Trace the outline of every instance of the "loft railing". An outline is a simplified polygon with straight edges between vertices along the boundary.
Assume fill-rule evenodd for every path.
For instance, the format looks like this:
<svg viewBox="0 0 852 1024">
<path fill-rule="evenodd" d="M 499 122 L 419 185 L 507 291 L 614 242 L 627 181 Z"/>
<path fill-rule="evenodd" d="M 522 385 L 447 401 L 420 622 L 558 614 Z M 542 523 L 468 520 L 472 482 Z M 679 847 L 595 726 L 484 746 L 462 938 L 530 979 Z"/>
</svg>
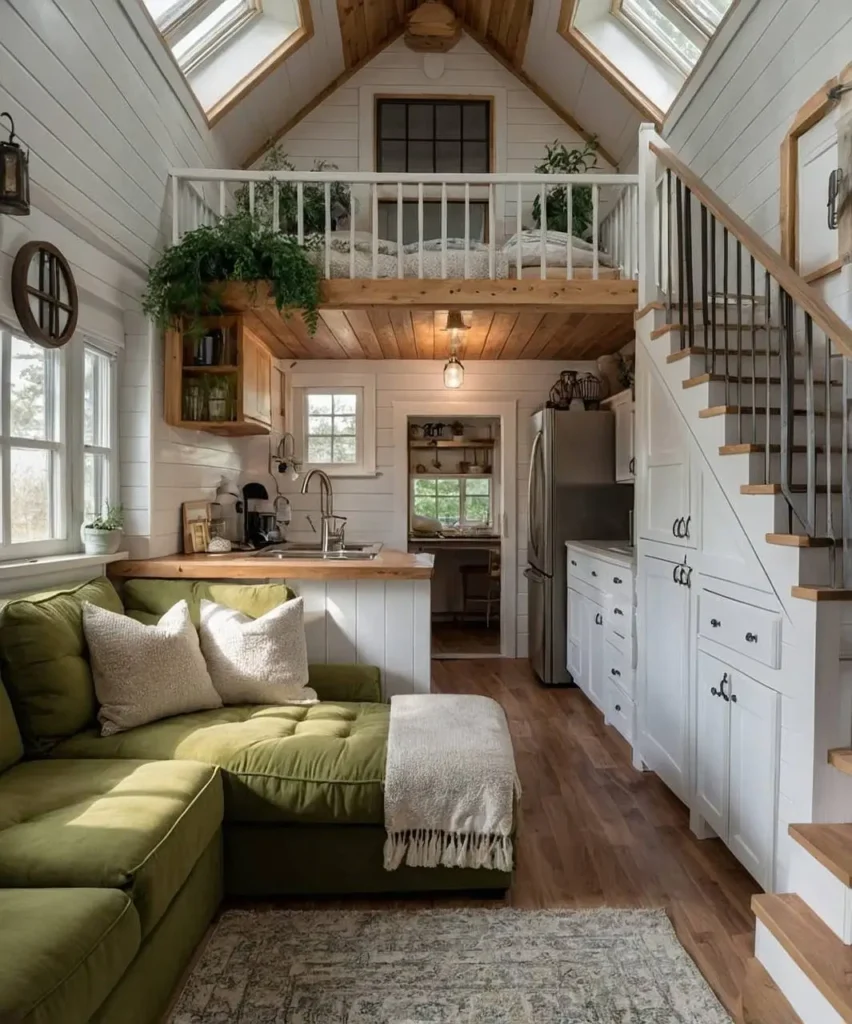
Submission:
<svg viewBox="0 0 852 1024">
<path fill-rule="evenodd" d="M 308 247 L 325 277 L 368 278 L 389 277 L 482 279 L 534 277 L 575 279 L 636 278 L 639 270 L 639 232 L 638 175 L 604 174 L 549 175 L 529 174 L 405 174 L 329 171 L 248 171 L 177 169 L 171 171 L 173 245 L 189 230 L 213 224 L 228 214 L 242 209 L 273 230 L 289 234 Z M 591 207 L 589 228 L 580 240 L 564 229 L 581 203 Z M 394 241 L 412 233 L 408 210 L 413 215 L 415 240 L 403 247 Z M 426 211 L 438 209 L 437 228 L 428 231 Z M 540 225 L 534 226 L 533 208 L 541 211 Z M 450 231 L 451 213 L 458 230 Z"/>
<path fill-rule="evenodd" d="M 648 143 L 653 163 L 643 174 L 643 189 L 654 188 L 654 223 L 643 223 L 642 251 L 653 260 L 657 296 L 664 299 L 665 321 L 673 326 L 681 350 L 690 349 L 722 396 L 727 413 L 735 416 L 735 442 L 760 458 L 760 478 L 764 484 L 778 486 L 786 501 L 789 533 L 805 534 L 815 546 L 827 546 L 832 554 L 832 583 L 841 587 L 852 587 L 852 482 L 849 455 L 851 329 L 779 255 L 668 148 L 652 135 Z"/>
</svg>

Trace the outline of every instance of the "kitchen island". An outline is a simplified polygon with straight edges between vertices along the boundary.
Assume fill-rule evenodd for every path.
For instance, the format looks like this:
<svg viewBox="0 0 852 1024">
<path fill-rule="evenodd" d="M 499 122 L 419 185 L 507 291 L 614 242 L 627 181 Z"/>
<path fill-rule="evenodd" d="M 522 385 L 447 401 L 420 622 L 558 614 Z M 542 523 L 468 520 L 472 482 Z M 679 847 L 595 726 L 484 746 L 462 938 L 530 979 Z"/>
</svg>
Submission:
<svg viewBox="0 0 852 1024">
<path fill-rule="evenodd" d="M 429 692 L 431 681 L 431 583 L 435 556 L 382 549 L 373 558 L 267 557 L 249 551 L 224 554 L 170 555 L 157 558 L 117 562 L 109 567 L 109 575 L 120 588 L 123 582 L 134 579 L 167 579 L 231 581 L 238 583 L 286 582 L 304 601 L 306 639 L 311 663 L 358 663 L 379 666 L 386 698 L 396 694 Z"/>
</svg>

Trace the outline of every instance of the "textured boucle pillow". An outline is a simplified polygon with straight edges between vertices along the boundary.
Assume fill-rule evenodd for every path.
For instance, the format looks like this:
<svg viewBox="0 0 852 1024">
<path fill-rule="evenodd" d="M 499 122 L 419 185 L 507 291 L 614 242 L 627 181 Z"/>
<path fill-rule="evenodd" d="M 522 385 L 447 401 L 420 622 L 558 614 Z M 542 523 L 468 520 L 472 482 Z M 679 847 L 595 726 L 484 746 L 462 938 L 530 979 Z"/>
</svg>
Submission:
<svg viewBox="0 0 852 1024">
<path fill-rule="evenodd" d="M 317 702 L 317 693 L 308 687 L 308 664 L 302 598 L 296 598 L 274 608 L 259 618 L 253 619 L 240 612 L 206 600 L 201 601 L 200 644 L 214 685 L 224 704 L 304 704 Z"/>
<path fill-rule="evenodd" d="M 214 687 L 202 654 L 187 602 L 181 600 L 162 616 L 156 625 L 144 625 L 126 616 L 107 611 L 87 602 L 83 607 L 83 626 L 90 654 L 96 696 L 100 705 L 98 716 L 103 737 L 124 731 L 167 717 L 221 707 L 222 702 Z"/>
</svg>

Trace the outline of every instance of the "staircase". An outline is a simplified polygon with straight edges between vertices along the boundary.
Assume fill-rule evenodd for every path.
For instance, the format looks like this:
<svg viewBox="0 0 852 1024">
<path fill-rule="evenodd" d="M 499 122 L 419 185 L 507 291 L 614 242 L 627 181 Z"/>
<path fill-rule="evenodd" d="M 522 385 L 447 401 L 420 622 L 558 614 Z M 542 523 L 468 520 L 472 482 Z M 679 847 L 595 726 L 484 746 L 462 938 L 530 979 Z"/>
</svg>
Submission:
<svg viewBox="0 0 852 1024">
<path fill-rule="evenodd" d="M 747 1024 L 852 1024 L 852 822 L 852 732 L 852 478 L 849 447 L 849 418 L 852 401 L 852 331 L 790 267 L 647 128 L 641 138 L 640 192 L 645 203 L 640 235 L 640 267 L 653 266 L 656 272 L 639 277 L 642 308 L 637 315 L 637 344 L 652 361 L 722 489 L 787 614 L 794 648 L 782 668 L 811 676 L 813 749 L 805 759 L 813 823 L 790 825 L 785 839 L 789 868 L 776 882 L 782 893 L 755 896 L 756 944 L 742 993 L 741 1020 Z"/>
</svg>

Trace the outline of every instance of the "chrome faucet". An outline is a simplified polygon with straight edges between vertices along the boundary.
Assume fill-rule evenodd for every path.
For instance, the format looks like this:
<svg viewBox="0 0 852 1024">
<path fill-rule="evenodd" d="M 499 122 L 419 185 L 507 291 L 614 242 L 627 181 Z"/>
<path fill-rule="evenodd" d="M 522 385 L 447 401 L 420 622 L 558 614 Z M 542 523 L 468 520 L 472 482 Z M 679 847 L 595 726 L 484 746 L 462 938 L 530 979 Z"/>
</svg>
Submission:
<svg viewBox="0 0 852 1024">
<path fill-rule="evenodd" d="M 301 489 L 302 494 L 308 494 L 311 480 L 316 475 L 320 482 L 321 545 L 323 553 L 342 550 L 344 546 L 344 534 L 346 518 L 333 515 L 333 491 L 331 482 L 327 474 L 319 469 L 313 469 L 305 476 Z M 313 529 L 313 524 L 308 516 L 309 521 Z"/>
</svg>

